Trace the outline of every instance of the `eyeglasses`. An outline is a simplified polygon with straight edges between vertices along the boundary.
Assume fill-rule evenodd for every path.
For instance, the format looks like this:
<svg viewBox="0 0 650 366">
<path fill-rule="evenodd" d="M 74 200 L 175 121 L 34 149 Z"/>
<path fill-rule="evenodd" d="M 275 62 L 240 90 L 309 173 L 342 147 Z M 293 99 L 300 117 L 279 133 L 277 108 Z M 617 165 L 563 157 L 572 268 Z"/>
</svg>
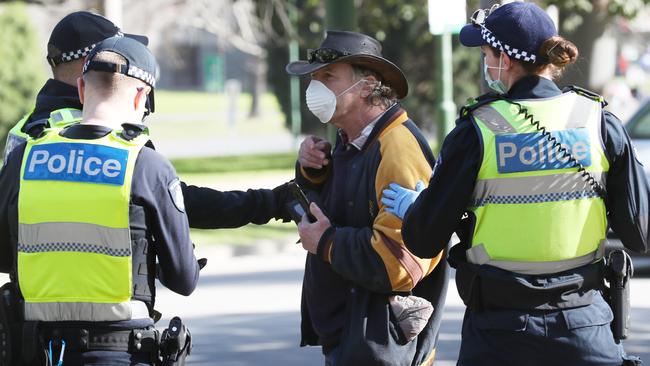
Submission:
<svg viewBox="0 0 650 366">
<path fill-rule="evenodd" d="M 474 12 L 470 18 L 472 24 L 479 27 L 483 26 L 488 16 L 498 8 L 501 5 L 497 3 L 488 9 L 479 9 Z"/>
<path fill-rule="evenodd" d="M 341 57 L 350 55 L 352 54 L 348 52 L 344 52 L 329 48 L 321 48 L 317 49 L 309 49 L 307 53 L 307 59 L 309 63 L 317 62 L 322 63 L 329 63 Z"/>
</svg>

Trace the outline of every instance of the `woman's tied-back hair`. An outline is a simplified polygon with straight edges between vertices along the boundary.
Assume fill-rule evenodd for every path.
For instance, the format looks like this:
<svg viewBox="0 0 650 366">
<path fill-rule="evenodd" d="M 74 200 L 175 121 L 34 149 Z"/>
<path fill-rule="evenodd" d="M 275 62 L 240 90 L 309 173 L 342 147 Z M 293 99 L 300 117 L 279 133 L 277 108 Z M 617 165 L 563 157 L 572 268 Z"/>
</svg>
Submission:
<svg viewBox="0 0 650 366">
<path fill-rule="evenodd" d="M 542 43 L 537 53 L 540 57 L 537 63 L 533 63 L 525 62 L 514 59 L 513 60 L 518 62 L 528 74 L 539 74 L 544 71 L 550 69 L 551 75 L 553 79 L 559 78 L 562 74 L 566 67 L 576 62 L 579 55 L 578 48 L 570 41 L 560 36 L 553 36 Z M 495 56 L 499 55 L 501 51 L 491 47 Z"/>
</svg>

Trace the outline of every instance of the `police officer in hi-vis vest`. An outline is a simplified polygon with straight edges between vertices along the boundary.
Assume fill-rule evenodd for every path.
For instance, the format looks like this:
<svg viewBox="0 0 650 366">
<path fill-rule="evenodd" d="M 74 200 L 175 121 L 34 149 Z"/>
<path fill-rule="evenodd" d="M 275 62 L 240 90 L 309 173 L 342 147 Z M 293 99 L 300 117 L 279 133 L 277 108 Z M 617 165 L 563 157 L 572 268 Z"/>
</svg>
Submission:
<svg viewBox="0 0 650 366">
<path fill-rule="evenodd" d="M 443 249 L 453 232 L 457 231 L 461 242 L 450 251 L 449 261 L 456 269 L 456 284 L 466 306 L 458 365 L 635 365 L 639 360 L 626 354 L 610 328 L 614 314 L 605 300 L 603 256 L 607 230 L 611 227 L 628 249 L 643 252 L 648 250 L 648 183 L 630 140 L 621 123 L 614 115 L 602 109 L 605 104 L 601 97 L 577 87 L 560 90 L 553 81 L 566 66 L 576 61 L 579 52 L 574 44 L 558 35 L 552 20 L 542 9 L 533 3 L 513 2 L 502 6 L 475 12 L 471 22 L 460 31 L 460 42 L 467 47 L 481 47 L 485 78 L 494 93 L 481 96 L 462 109 L 455 128 L 446 138 L 428 187 L 418 192 L 395 185 L 384 191 L 383 200 L 397 216 L 404 218 L 402 233 L 407 247 L 418 257 L 433 257 Z"/>
<path fill-rule="evenodd" d="M 155 278 L 171 290 L 183 295 L 190 295 L 198 282 L 199 266 L 194 255 L 179 179 L 170 163 L 147 145 L 148 137 L 129 127 L 128 122 L 139 123 L 147 109 L 152 108 L 157 66 L 155 59 L 143 43 L 125 37 L 112 37 L 98 44 L 88 55 L 78 86 L 83 109 L 82 122 L 63 128 L 50 128 L 20 144 L 8 155 L 6 165 L 0 173 L 0 247 L 3 253 L 10 247 L 15 262 L 11 269 L 12 282 L 18 283 L 22 296 L 25 323 L 22 333 L 22 350 L 14 350 L 14 362 L 40 362 L 27 359 L 45 354 L 49 362 L 69 364 L 151 365 L 157 356 L 154 322 Z"/>
<path fill-rule="evenodd" d="M 5 156 L 29 135 L 36 136 L 45 128 L 67 126 L 81 121 L 81 107 L 75 82 L 81 75 L 85 58 L 95 45 L 107 38 L 115 36 L 122 36 L 135 39 L 146 45 L 148 41 L 147 37 L 124 33 L 108 19 L 100 15 L 85 11 L 77 11 L 69 14 L 59 21 L 52 31 L 47 46 L 47 60 L 51 67 L 53 78 L 49 79 L 38 93 L 33 111 L 23 117 L 9 132 L 5 148 Z M 222 191 L 180 183 L 184 197 L 187 216 L 191 227 L 205 229 L 228 228 L 237 228 L 250 223 L 265 224 L 273 218 L 287 220 L 291 219 L 285 208 L 285 202 L 290 195 L 287 185 L 283 184 L 271 189 L 250 189 L 246 191 Z M 129 128 L 145 131 L 145 127 L 139 120 Z"/>
</svg>

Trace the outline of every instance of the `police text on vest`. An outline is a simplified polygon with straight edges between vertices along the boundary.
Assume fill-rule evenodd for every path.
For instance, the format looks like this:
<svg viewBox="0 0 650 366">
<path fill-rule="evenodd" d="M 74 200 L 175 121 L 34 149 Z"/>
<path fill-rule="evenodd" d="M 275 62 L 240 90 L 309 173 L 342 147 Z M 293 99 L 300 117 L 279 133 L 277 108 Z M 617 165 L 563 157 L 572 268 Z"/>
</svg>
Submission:
<svg viewBox="0 0 650 366">
<path fill-rule="evenodd" d="M 561 153 L 557 147 L 553 148 L 553 144 L 546 139 L 541 133 L 526 133 L 518 134 L 496 135 L 496 151 L 497 165 L 499 173 L 505 173 L 572 168 L 575 166 L 565 154 Z M 585 128 L 550 132 L 555 137 L 562 147 L 572 156 L 584 166 L 591 166 L 591 145 L 588 133 Z"/>
<path fill-rule="evenodd" d="M 125 176 L 128 157 L 128 150 L 101 145 L 77 143 L 53 143 L 49 144 L 34 145 L 30 151 L 24 169 L 24 180 L 53 180 L 119 185 L 123 185 Z"/>
</svg>

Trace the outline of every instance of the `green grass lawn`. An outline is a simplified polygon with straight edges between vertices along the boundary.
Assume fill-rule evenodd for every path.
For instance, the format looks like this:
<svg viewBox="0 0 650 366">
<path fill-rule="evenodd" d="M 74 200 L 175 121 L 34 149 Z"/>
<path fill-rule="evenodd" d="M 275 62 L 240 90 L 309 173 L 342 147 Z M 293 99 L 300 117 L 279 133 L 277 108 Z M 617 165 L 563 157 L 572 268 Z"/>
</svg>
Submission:
<svg viewBox="0 0 650 366">
<path fill-rule="evenodd" d="M 227 110 L 229 106 L 229 101 L 227 96 L 222 93 L 216 93 L 192 91 L 155 90 L 156 110 L 156 114 L 174 114 L 193 113 L 197 114 L 218 112 Z M 266 93 L 261 96 L 260 109 L 275 109 L 279 108 L 277 100 L 272 93 Z M 250 94 L 242 93 L 239 98 L 237 104 L 238 109 L 248 111 L 252 98 Z"/>
<path fill-rule="evenodd" d="M 271 135 L 280 132 L 286 133 L 285 120 L 275 96 L 269 93 L 262 95 L 259 104 L 260 115 L 254 118 L 249 115 L 252 98 L 250 94 L 241 94 L 236 103 L 236 116 L 234 125 L 229 125 L 229 101 L 227 95 L 215 93 L 161 90 L 156 92 L 156 112 L 148 117 L 147 123 L 150 127 L 152 137 L 155 141 L 163 139 L 179 139 L 210 138 L 217 139 L 222 137 Z"/>
<path fill-rule="evenodd" d="M 201 158 L 173 159 L 172 162 L 178 173 L 222 173 L 248 171 L 287 170 L 293 169 L 296 162 L 296 153 L 281 153 L 279 154 L 249 155 L 243 156 L 229 156 Z"/>
</svg>

